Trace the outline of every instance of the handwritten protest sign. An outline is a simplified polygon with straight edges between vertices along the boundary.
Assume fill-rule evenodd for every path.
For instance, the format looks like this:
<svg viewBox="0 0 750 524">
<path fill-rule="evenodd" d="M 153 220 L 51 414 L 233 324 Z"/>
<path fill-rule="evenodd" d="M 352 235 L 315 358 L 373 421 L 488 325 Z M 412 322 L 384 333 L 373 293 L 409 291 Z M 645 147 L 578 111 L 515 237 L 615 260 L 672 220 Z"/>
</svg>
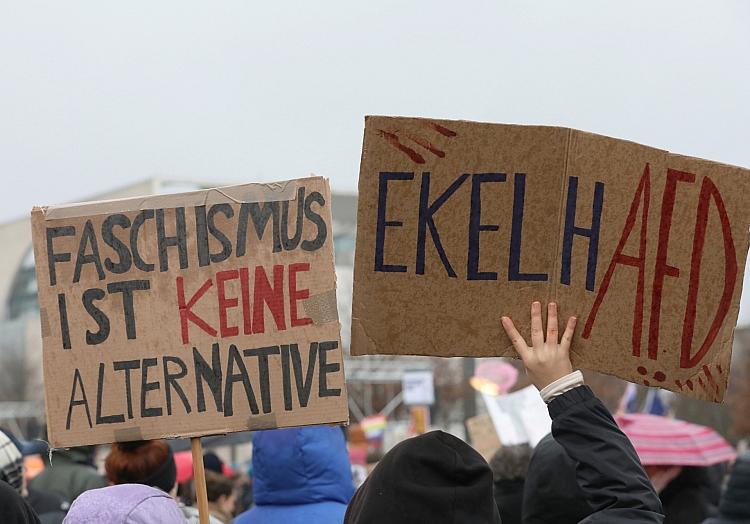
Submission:
<svg viewBox="0 0 750 524">
<path fill-rule="evenodd" d="M 748 243 L 750 170 L 673 154 L 630 142 L 564 128 L 488 124 L 408 118 L 367 117 L 360 176 L 351 351 L 355 355 L 378 353 L 453 356 L 515 356 L 512 346 L 500 327 L 499 316 L 510 315 L 528 337 L 530 301 L 558 301 L 561 317 L 579 316 L 572 357 L 574 364 L 648 385 L 661 387 L 703 399 L 722 401 L 725 392 Z"/>
<path fill-rule="evenodd" d="M 298 425 L 345 422 L 348 418 L 335 290 L 329 187 L 325 179 L 314 177 L 273 184 L 250 184 L 174 195 L 156 196 L 33 209 L 32 223 L 42 329 L 47 416 L 50 443 L 56 447 L 162 437 L 192 436 Z"/>
</svg>

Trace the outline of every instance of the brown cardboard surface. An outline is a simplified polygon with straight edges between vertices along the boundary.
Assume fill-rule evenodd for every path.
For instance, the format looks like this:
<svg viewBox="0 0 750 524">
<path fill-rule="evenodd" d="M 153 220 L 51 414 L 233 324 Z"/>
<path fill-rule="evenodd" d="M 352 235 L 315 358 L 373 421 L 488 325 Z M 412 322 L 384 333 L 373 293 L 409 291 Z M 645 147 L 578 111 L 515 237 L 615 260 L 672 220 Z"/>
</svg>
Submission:
<svg viewBox="0 0 750 524">
<path fill-rule="evenodd" d="M 149 197 L 33 209 L 32 225 L 42 327 L 46 402 L 50 443 L 58 447 L 164 437 L 189 437 L 245 430 L 349 421 L 338 318 L 335 309 L 335 290 L 329 185 L 324 178 L 312 177 L 270 185 L 252 184 L 156 198 Z M 305 308 L 320 312 L 313 320 Z"/>
<path fill-rule="evenodd" d="M 501 443 L 489 414 L 484 414 L 475 416 L 466 420 L 466 425 L 472 447 L 478 451 L 483 458 L 489 462 L 492 457 L 501 446 Z"/>
<path fill-rule="evenodd" d="M 531 301 L 558 301 L 561 317 L 579 316 L 572 356 L 574 365 L 707 400 L 722 401 L 725 392 L 748 245 L 750 171 L 624 141 L 565 128 L 367 116 L 359 183 L 359 204 L 352 321 L 351 354 L 409 354 L 447 356 L 516 356 L 498 320 L 508 314 L 527 336 Z"/>
</svg>

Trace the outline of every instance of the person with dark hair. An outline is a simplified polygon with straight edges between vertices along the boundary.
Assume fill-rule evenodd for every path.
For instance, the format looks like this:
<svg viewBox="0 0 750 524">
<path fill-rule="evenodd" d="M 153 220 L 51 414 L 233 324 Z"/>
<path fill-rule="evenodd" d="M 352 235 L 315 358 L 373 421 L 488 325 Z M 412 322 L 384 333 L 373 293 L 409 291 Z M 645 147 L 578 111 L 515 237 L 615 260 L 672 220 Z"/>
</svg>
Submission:
<svg viewBox="0 0 750 524">
<path fill-rule="evenodd" d="M 528 444 L 501 446 L 488 463 L 493 474 L 494 488 L 494 497 L 498 507 L 503 524 L 522 524 L 522 505 L 525 480 L 532 451 Z"/>
<path fill-rule="evenodd" d="M 223 461 L 214 453 L 209 451 L 209 452 L 204 453 L 203 457 L 204 469 L 207 471 L 212 471 L 219 474 L 223 475 L 225 465 Z"/>
<path fill-rule="evenodd" d="M 236 500 L 235 488 L 233 480 L 211 469 L 205 471 L 208 505 L 211 516 L 218 520 L 223 524 L 231 524 L 233 520 L 234 511 Z"/>
<path fill-rule="evenodd" d="M 718 516 L 705 520 L 703 524 L 731 524 L 750 523 L 750 451 L 747 451 L 737 458 L 732 468 L 728 483 L 720 499 Z"/>
<path fill-rule="evenodd" d="M 552 450 L 545 445 L 539 446 L 532 457 L 524 491 L 523 524 L 554 522 L 558 524 L 579 523 L 663 523 L 664 515 L 661 503 L 629 439 L 619 428 L 609 412 L 583 381 L 581 371 L 573 371 L 569 353 L 576 322 L 575 316 L 570 318 L 560 339 L 558 333 L 557 305 L 553 302 L 548 305 L 546 338 L 544 333 L 540 302 L 533 302 L 531 309 L 531 347 L 519 333 L 510 318 L 502 317 L 502 324 L 515 349 L 521 358 L 529 377 L 546 403 L 552 420 L 552 437 L 562 450 L 553 452 L 552 461 L 542 460 L 541 453 Z M 546 480 L 560 475 L 560 481 L 542 491 L 538 489 Z M 565 494 L 557 492 L 558 486 L 566 490 Z M 589 507 L 578 507 L 581 500 Z"/>
<path fill-rule="evenodd" d="M 5 524 L 40 524 L 39 518 L 27 502 L 23 499 L 18 490 L 4 481 L 0 479 L 0 523 Z"/>
<path fill-rule="evenodd" d="M 29 488 L 37 490 L 56 493 L 67 501 L 74 501 L 83 491 L 104 487 L 108 484 L 105 478 L 100 475 L 94 466 L 95 446 L 84 446 L 75 448 L 55 450 L 52 454 L 49 461 L 45 454 L 46 468 L 29 482 Z"/>
<path fill-rule="evenodd" d="M 344 435 L 339 428 L 328 426 L 309 426 L 305 427 L 259 431 L 254 434 L 252 463 L 254 476 L 253 485 L 254 507 L 238 516 L 235 524 L 333 524 L 342 523 L 347 504 L 354 490 Z"/>
</svg>

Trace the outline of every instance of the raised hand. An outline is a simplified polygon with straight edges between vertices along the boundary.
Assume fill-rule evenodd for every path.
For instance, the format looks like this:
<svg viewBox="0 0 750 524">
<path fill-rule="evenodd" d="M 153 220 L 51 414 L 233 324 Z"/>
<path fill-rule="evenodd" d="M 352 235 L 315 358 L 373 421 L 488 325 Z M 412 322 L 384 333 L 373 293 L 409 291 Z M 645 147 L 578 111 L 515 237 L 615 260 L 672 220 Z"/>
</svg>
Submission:
<svg viewBox="0 0 750 524">
<path fill-rule="evenodd" d="M 544 335 L 541 314 L 541 302 L 533 302 L 531 306 L 531 347 L 517 331 L 510 317 L 502 316 L 502 324 L 516 351 L 522 360 L 528 375 L 534 385 L 540 390 L 560 378 L 572 372 L 572 366 L 569 355 L 570 346 L 577 321 L 576 317 L 570 317 L 568 321 L 561 340 L 559 340 L 558 330 L 557 307 L 556 303 L 549 303 L 547 310 L 547 329 L 546 340 Z"/>
</svg>

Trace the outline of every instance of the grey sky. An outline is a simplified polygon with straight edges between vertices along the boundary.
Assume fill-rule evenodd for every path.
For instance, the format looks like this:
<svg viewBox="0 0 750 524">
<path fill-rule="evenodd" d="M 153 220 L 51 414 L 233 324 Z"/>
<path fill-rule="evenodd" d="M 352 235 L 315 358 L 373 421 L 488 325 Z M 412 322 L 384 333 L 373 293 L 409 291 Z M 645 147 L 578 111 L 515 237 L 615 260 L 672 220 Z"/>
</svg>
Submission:
<svg viewBox="0 0 750 524">
<path fill-rule="evenodd" d="M 677 152 L 750 167 L 750 1 L 578 1 L 412 2 L 384 0 L 377 2 L 158 1 L 3 2 L 0 12 L 0 163 L 5 190 L 0 222 L 25 215 L 33 205 L 73 200 L 154 175 L 222 182 L 285 179 L 314 173 L 329 177 L 335 190 L 356 189 L 364 114 L 413 115 L 515 123 L 564 125 L 645 143 Z"/>
</svg>

